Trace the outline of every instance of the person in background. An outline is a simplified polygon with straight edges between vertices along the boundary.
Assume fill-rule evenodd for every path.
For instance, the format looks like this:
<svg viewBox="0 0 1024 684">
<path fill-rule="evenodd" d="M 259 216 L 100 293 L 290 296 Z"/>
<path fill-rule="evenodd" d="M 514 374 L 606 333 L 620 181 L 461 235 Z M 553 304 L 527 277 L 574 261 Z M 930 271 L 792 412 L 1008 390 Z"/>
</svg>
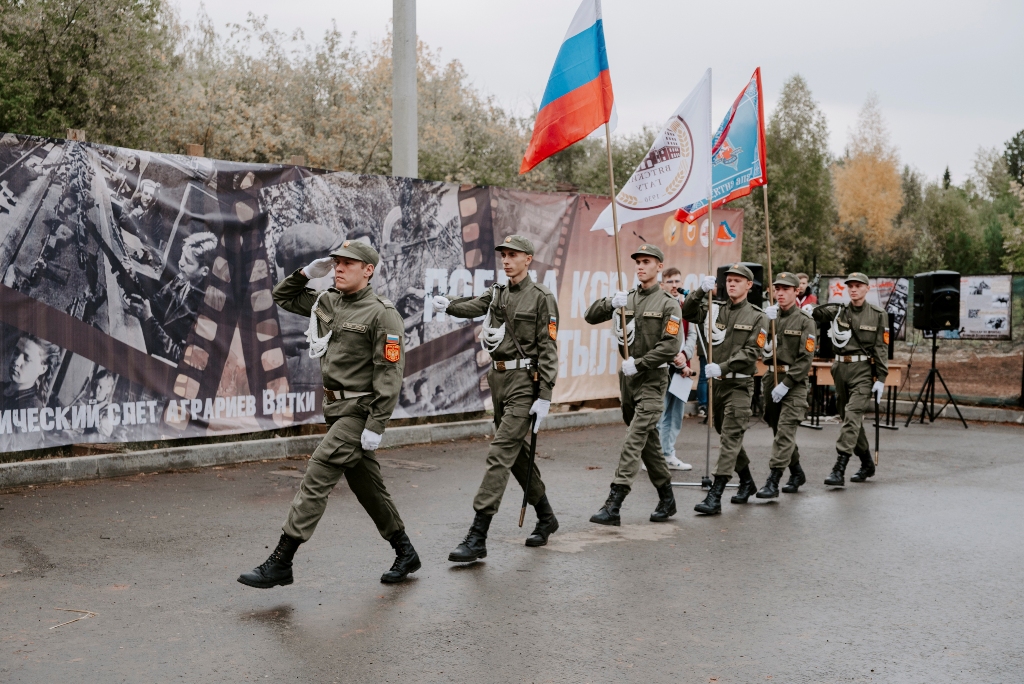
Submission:
<svg viewBox="0 0 1024 684">
<path fill-rule="evenodd" d="M 664 399 L 664 410 L 659 423 L 663 455 L 670 470 L 691 470 L 693 466 L 679 460 L 676 455 L 675 446 L 681 427 L 686 403 L 670 392 L 666 392 Z M 680 337 L 680 350 L 669 365 L 670 384 L 673 375 L 678 374 L 685 378 L 695 375 L 688 365 L 695 352 L 697 327 L 683 320 L 683 333 Z M 662 274 L 661 288 L 682 304 L 683 295 L 680 289 L 682 285 L 682 277 L 679 269 L 670 266 Z"/>
<path fill-rule="evenodd" d="M 805 273 L 798 273 L 799 285 L 797 293 L 796 305 L 809 314 L 813 312 L 813 308 L 818 304 L 818 300 L 815 294 L 812 293 L 809 286 L 809 276 Z"/>
<path fill-rule="evenodd" d="M 708 415 L 708 382 L 705 370 L 707 363 L 706 352 L 704 347 L 706 341 L 702 344 L 699 339 L 696 350 L 697 351 L 700 370 L 697 382 L 697 414 L 702 419 L 702 423 L 706 423 Z M 712 295 L 717 295 L 717 284 L 712 289 Z"/>
</svg>

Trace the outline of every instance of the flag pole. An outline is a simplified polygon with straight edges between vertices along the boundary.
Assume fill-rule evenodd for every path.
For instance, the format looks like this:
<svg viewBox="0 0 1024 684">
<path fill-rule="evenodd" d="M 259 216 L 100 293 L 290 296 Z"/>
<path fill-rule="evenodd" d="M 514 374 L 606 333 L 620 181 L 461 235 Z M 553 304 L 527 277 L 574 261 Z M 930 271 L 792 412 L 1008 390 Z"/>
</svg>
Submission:
<svg viewBox="0 0 1024 684">
<path fill-rule="evenodd" d="M 622 282 L 622 270 L 619 243 L 619 226 L 617 218 L 617 208 L 610 135 L 610 128 L 609 123 L 605 122 L 606 145 L 609 177 L 613 225 L 613 231 L 617 272 L 616 273 L 617 289 L 624 286 Z M 627 324 L 625 307 L 620 309 L 622 332 L 622 341 L 624 353 L 624 358 L 629 359 Z"/>
<path fill-rule="evenodd" d="M 708 401 L 708 408 L 706 442 L 706 462 L 705 479 L 709 478 L 710 472 L 710 458 L 711 432 L 713 428 L 713 395 L 712 378 L 707 377 Z M 712 335 L 712 329 L 715 323 L 712 319 L 713 303 L 713 293 L 709 290 L 708 294 L 707 327 L 707 346 L 705 350 L 708 364 L 712 363 L 713 348 Z M 712 205 L 712 195 L 709 191 L 708 202 L 708 275 L 712 274 L 713 267 L 712 256 L 712 247 L 714 240 L 714 229 Z"/>
<path fill-rule="evenodd" d="M 767 183 L 762 186 L 763 191 L 766 240 L 769 301 L 773 306 L 775 302 L 772 269 L 771 244 L 769 222 L 767 190 Z M 779 382 L 778 377 L 778 363 L 777 346 L 776 321 L 772 320 L 771 325 L 774 384 L 777 386 Z"/>
</svg>

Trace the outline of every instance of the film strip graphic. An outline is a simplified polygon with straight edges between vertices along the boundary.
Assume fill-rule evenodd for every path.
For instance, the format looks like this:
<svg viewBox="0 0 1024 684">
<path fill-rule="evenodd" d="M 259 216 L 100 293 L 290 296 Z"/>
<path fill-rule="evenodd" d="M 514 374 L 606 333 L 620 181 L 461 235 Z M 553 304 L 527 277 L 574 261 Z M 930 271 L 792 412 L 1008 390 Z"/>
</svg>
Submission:
<svg viewBox="0 0 1024 684">
<path fill-rule="evenodd" d="M 269 428 L 291 425 L 299 412 L 308 413 L 318 404 L 289 394 L 289 378 L 276 310 L 272 297 L 273 284 L 263 237 L 266 217 L 259 209 L 258 194 L 264 183 L 253 171 L 227 171 L 217 173 L 218 200 L 223 229 L 210 274 L 207 278 L 205 294 L 174 381 L 173 394 L 185 411 L 169 408 L 164 417 L 167 424 L 183 432 L 190 423 L 193 428 L 213 430 L 245 426 Z M 273 392 L 272 412 L 264 413 L 267 392 Z M 241 386 L 238 376 L 244 365 L 245 386 Z M 234 375 L 225 378 L 225 371 L 235 371 Z M 223 397 L 217 398 L 218 390 L 224 388 Z M 206 407 L 207 402 L 212 402 L 212 414 Z M 241 399 L 250 395 L 256 402 Z"/>
</svg>

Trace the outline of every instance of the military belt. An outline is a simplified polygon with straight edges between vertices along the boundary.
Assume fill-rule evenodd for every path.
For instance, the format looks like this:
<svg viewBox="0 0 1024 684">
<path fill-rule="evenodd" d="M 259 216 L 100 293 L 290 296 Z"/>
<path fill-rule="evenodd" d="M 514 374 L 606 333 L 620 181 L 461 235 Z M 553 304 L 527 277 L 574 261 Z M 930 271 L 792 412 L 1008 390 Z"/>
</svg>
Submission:
<svg viewBox="0 0 1024 684">
<path fill-rule="evenodd" d="M 359 392 L 347 390 L 332 390 L 325 387 L 324 390 L 324 396 L 328 403 L 329 403 L 343 399 L 351 399 L 369 395 L 373 392 L 367 391 Z"/>
<path fill-rule="evenodd" d="M 723 375 L 722 377 L 726 379 L 740 379 L 753 377 L 751 375 L 735 372 L 731 372 Z"/>
<path fill-rule="evenodd" d="M 526 358 L 527 359 L 522 359 L 507 361 L 492 361 L 492 368 L 497 371 L 501 371 L 521 369 L 527 369 L 531 367 L 532 363 L 532 359 Z"/>
<path fill-rule="evenodd" d="M 769 365 L 767 367 L 768 372 L 774 372 L 776 369 L 782 372 L 788 372 L 790 367 L 789 365 L 784 365 L 777 365 L 779 366 Z"/>
<path fill-rule="evenodd" d="M 847 363 L 866 361 L 869 361 L 871 357 L 867 355 L 851 355 L 847 356 L 836 356 L 836 362 Z"/>
</svg>

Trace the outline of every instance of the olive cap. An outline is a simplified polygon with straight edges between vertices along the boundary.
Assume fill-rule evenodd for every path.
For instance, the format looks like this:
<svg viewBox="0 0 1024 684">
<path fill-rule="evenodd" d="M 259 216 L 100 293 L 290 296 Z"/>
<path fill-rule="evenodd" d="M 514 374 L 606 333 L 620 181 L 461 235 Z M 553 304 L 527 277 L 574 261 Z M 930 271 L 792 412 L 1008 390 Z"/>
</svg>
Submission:
<svg viewBox="0 0 1024 684">
<path fill-rule="evenodd" d="M 862 283 L 866 285 L 870 285 L 869 277 L 865 274 L 860 272 L 852 272 L 846 277 L 845 281 L 846 283 L 853 282 L 857 282 Z"/>
<path fill-rule="evenodd" d="M 534 255 L 535 251 L 533 243 L 525 237 L 520 235 L 511 235 L 504 238 L 504 240 L 495 247 L 495 252 L 504 249 L 510 249 L 523 252 L 529 255 Z"/>
<path fill-rule="evenodd" d="M 380 258 L 379 253 L 371 246 L 365 242 L 360 240 L 345 240 L 342 244 L 331 251 L 330 256 L 335 257 L 343 257 L 357 260 L 375 266 L 379 264 Z"/>
<path fill-rule="evenodd" d="M 784 271 L 776 275 L 773 282 L 773 285 L 783 285 L 798 288 L 799 286 L 799 278 L 793 273 Z"/>
<path fill-rule="evenodd" d="M 639 246 L 640 247 L 630 255 L 630 258 L 635 259 L 639 256 L 653 256 L 663 263 L 664 261 L 664 254 L 662 250 L 656 246 L 651 244 L 646 243 Z"/>
<path fill-rule="evenodd" d="M 726 274 L 732 274 L 741 276 L 751 281 L 754 281 L 754 275 L 750 269 L 739 262 L 733 264 L 726 270 Z"/>
</svg>

